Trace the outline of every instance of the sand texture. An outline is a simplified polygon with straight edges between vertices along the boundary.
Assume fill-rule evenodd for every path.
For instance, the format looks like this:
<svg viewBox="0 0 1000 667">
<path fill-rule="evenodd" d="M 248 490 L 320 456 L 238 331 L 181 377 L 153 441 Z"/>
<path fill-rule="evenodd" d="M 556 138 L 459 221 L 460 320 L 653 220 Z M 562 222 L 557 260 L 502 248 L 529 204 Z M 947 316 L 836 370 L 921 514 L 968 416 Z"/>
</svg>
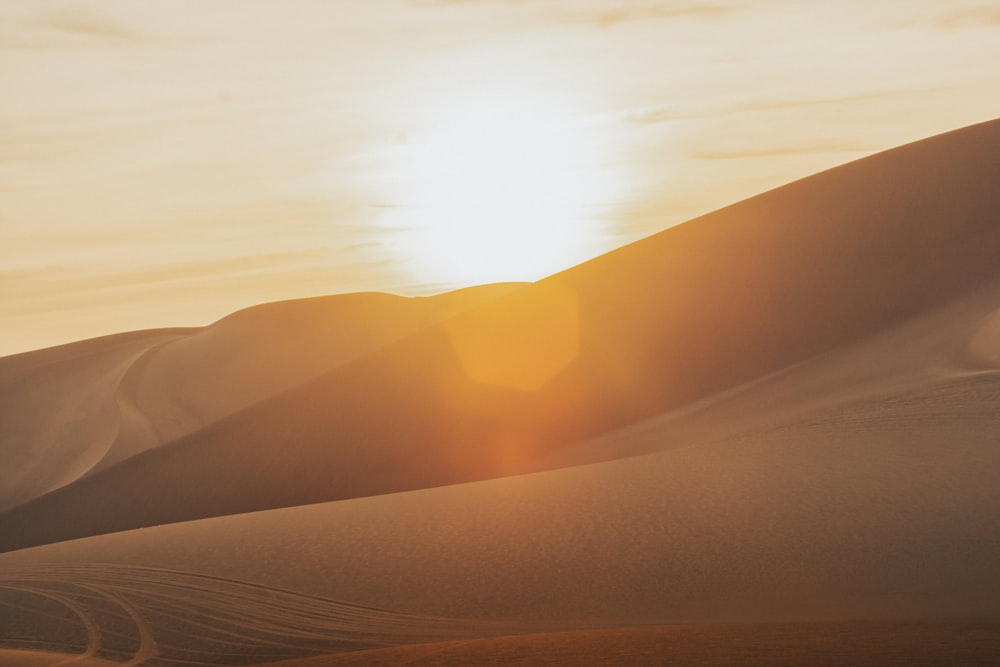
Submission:
<svg viewBox="0 0 1000 667">
<path fill-rule="evenodd" d="M 0 510 L 15 506 L 142 452 L 196 430 L 462 310 L 516 288 L 515 284 L 480 287 L 431 298 L 408 299 L 379 293 L 352 294 L 272 303 L 240 311 L 204 328 L 136 332 L 75 343 L 0 359 L 0 443 L 5 459 L 14 463 L 0 475 Z"/>
<path fill-rule="evenodd" d="M 322 334 L 339 342 L 310 373 L 290 360 L 301 350 L 310 359 L 316 348 L 275 342 L 287 336 L 320 336 L 275 304 L 236 314 L 204 330 L 130 334 L 96 343 L 94 362 L 73 362 L 57 347 L 51 372 L 22 354 L 2 360 L 44 377 L 63 406 L 86 378 L 111 396 L 124 391 L 158 436 L 106 466 L 56 463 L 39 447 L 20 454 L 38 468 L 74 472 L 0 515 L 0 646 L 130 664 L 439 665 L 475 664 L 983 665 L 1000 663 L 1000 186 L 1000 120 L 911 144 L 810 177 L 681 225 L 531 285 L 412 302 L 368 294 L 329 303 L 355 333 Z M 203 366 L 215 344 L 233 348 L 233 359 L 264 358 L 255 372 Z M 100 460 L 98 421 L 86 421 L 90 440 L 62 445 L 79 460 Z M 172 414 L 186 424 L 169 440 Z"/>
<path fill-rule="evenodd" d="M 810 665 L 816 667 L 855 667 L 859 665 L 950 667 L 957 664 L 973 667 L 992 667 L 1000 650 L 1000 635 L 995 626 L 971 622 L 921 623 L 855 622 L 851 623 L 765 624 L 713 624 L 660 626 L 526 635 L 414 645 L 270 663 L 269 667 L 452 667 L 471 665 L 494 667 L 550 665 L 574 665 L 578 667 L 601 667 L 605 665 L 670 665 L 676 667 L 773 667 L 777 665 Z"/>
</svg>

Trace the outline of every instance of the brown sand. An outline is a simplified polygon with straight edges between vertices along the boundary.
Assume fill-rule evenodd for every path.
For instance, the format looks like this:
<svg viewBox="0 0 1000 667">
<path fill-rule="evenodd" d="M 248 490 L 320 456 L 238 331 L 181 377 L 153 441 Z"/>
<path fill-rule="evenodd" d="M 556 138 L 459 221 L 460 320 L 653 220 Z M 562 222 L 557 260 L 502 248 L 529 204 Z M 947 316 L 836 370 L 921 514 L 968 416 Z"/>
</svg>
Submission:
<svg viewBox="0 0 1000 667">
<path fill-rule="evenodd" d="M 428 659 L 418 643 L 508 637 L 437 647 L 448 661 L 562 659 L 659 652 L 672 632 L 678 659 L 774 659 L 822 664 L 821 656 L 887 664 L 925 655 L 928 664 L 985 664 L 996 655 L 996 621 L 1000 616 L 1000 353 L 1000 187 L 1000 123 L 994 122 L 935 138 L 807 179 L 667 232 L 467 312 L 178 440 L 65 487 L 0 517 L 0 541 L 10 549 L 167 520 L 175 523 L 0 553 L 0 598 L 12 628 L 28 628 L 52 650 L 162 663 L 260 662 L 406 644 L 406 659 Z M 548 334 L 565 339 L 567 318 L 578 318 L 574 360 L 553 356 L 558 367 L 536 391 L 537 368 L 525 380 L 476 358 L 476 349 L 519 363 L 510 345 L 557 349 Z M 492 342 L 478 321 L 503 322 L 507 313 L 512 329 Z M 695 629 L 593 630 L 678 623 Z M 235 513 L 326 498 L 344 500 L 239 514 Z M 513 635 L 587 629 L 586 635 Z M 515 386 L 470 381 L 470 372 Z M 875 624 L 830 624 L 845 619 L 880 620 Z"/>
<path fill-rule="evenodd" d="M 431 298 L 408 299 L 386 294 L 366 293 L 279 302 L 239 311 L 206 328 L 146 331 L 101 338 L 0 358 L 0 441 L 5 459 L 13 464 L 0 473 L 0 510 L 21 504 L 103 468 L 191 432 L 449 316 L 519 287 L 515 283 L 463 290 Z"/>
<path fill-rule="evenodd" d="M 0 663 L 6 667 L 113 667 L 119 663 L 94 657 L 84 657 L 76 655 L 39 651 L 8 649 L 0 649 Z"/>
<path fill-rule="evenodd" d="M 573 665 L 577 667 L 602 667 L 608 665 L 669 665 L 673 667 L 767 667 L 803 665 L 818 667 L 855 667 L 860 665 L 883 667 L 951 667 L 994 667 L 1000 654 L 1000 623 L 948 622 L 901 623 L 855 622 L 849 623 L 753 624 L 717 624 L 640 627 L 512 636 L 407 646 L 270 663 L 271 667 L 421 667 Z"/>
<path fill-rule="evenodd" d="M 570 444 L 718 394 L 949 303 L 1000 278 L 999 190 L 994 177 L 1000 167 L 1000 120 L 925 140 L 813 176 L 676 227 L 466 312 L 185 437 L 79 481 L 0 517 L 0 548 L 8 549 L 147 525 L 420 488 L 538 470 Z M 525 366 L 526 377 L 495 376 L 507 384 L 487 384 L 483 379 L 498 371 L 516 373 L 518 358 L 556 360 L 539 389 L 536 363 Z M 564 347 L 577 351 L 573 359 L 537 353 Z M 476 357 L 511 360 L 498 370 L 477 362 Z M 576 318 L 575 336 L 567 336 L 566 318 Z"/>
<path fill-rule="evenodd" d="M 165 330 L 122 334 L 0 358 L 0 445 L 5 463 L 0 479 L 0 510 L 25 502 L 82 477 L 110 454 L 121 429 L 118 406 L 118 388 L 129 367 L 151 347 L 189 334 L 188 330 Z"/>
<path fill-rule="evenodd" d="M 924 650 L 905 620 L 1000 617 L 1000 484 L 1000 449 L 996 441 L 1000 373 L 980 348 L 1000 291 L 990 290 L 782 374 L 673 420 L 665 418 L 581 444 L 580 456 L 604 462 L 482 482 L 163 526 L 35 548 L 0 556 L 1 583 L 22 593 L 3 593 L 0 600 L 24 608 L 24 589 L 67 597 L 93 619 L 104 613 L 79 586 L 113 594 L 148 622 L 158 658 L 168 663 L 180 645 L 208 660 L 222 651 L 213 637 L 239 628 L 239 642 L 254 660 L 283 655 L 265 642 L 281 631 L 266 619 L 283 617 L 297 631 L 281 641 L 285 656 L 353 650 L 374 646 L 580 627 L 667 623 L 766 622 L 864 618 L 888 620 L 890 656 L 911 656 Z M 941 639 L 934 660 L 983 655 L 991 643 L 970 645 L 945 622 L 926 634 Z M 804 626 L 789 632 L 790 655 L 809 655 L 826 645 Z M 787 413 L 778 402 L 772 415 L 748 419 L 772 398 L 797 393 L 817 397 Z M 192 595 L 191 577 L 217 576 L 216 595 Z M 654 447 L 655 433 L 670 434 L 690 438 L 681 444 L 668 437 L 659 450 L 642 456 L 615 457 Z M 747 652 L 769 655 L 786 644 L 765 642 Z M 503 640 L 496 650 L 523 651 L 522 640 Z M 863 656 L 876 640 L 863 633 L 855 640 Z M 728 432 L 742 418 L 745 430 Z"/>
</svg>

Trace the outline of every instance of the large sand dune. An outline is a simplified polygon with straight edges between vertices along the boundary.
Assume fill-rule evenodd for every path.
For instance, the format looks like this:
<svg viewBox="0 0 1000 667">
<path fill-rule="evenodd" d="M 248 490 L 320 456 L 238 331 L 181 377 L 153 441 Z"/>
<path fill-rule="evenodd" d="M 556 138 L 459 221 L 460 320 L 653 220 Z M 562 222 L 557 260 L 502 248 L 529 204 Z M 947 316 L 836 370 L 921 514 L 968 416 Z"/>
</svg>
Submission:
<svg viewBox="0 0 1000 667">
<path fill-rule="evenodd" d="M 0 509 L 10 508 L 141 452 L 184 435 L 449 316 L 518 287 L 512 283 L 464 290 L 431 298 L 408 299 L 386 294 L 364 293 L 279 302 L 245 309 L 204 328 L 135 332 L 0 358 L 0 448 L 5 459 L 13 463 L 0 474 Z"/>
<path fill-rule="evenodd" d="M 8 549 L 147 525 L 447 484 L 538 470 L 543 459 L 577 441 L 702 399 L 872 334 L 1000 278 L 1000 193 L 995 177 L 1000 170 L 1000 122 L 994 121 L 908 145 L 813 176 L 671 229 L 463 313 L 182 438 L 76 482 L 0 517 L 0 548 Z"/>
<path fill-rule="evenodd" d="M 996 289 L 965 303 L 950 336 L 941 338 L 940 317 L 928 316 L 765 381 L 757 389 L 780 392 L 793 375 L 845 389 L 853 386 L 857 363 L 879 353 L 899 364 L 920 343 L 938 352 L 913 369 L 901 369 L 874 392 L 861 392 L 733 433 L 676 443 L 655 453 L 488 481 L 169 525 L 44 546 L 0 555 L 4 603 L 27 607 L 26 595 L 60 594 L 83 606 L 86 618 L 98 618 L 93 592 L 113 595 L 148 624 L 146 652 L 166 664 L 197 654 L 199 660 L 232 662 L 442 639 L 442 635 L 486 636 L 557 629 L 675 623 L 832 621 L 839 619 L 896 619 L 905 624 L 892 633 L 904 655 L 914 655 L 906 624 L 921 619 L 960 618 L 1000 619 L 1000 484 L 1000 449 L 995 445 L 1000 372 L 967 346 L 991 325 L 986 304 L 1000 296 Z M 610 456 L 650 445 L 650 425 L 586 443 Z M 702 409 L 721 418 L 745 408 L 758 392 L 739 393 Z M 975 665 L 997 646 L 1000 624 L 987 621 L 979 631 Z M 49 650 L 84 650 L 89 640 L 52 627 Z M 786 639 L 805 653 L 823 650 L 813 626 L 802 626 Z M 241 653 L 232 655 L 212 637 L 235 630 Z M 126 657 L 142 650 L 133 641 L 100 654 Z M 193 595 L 190 580 L 206 577 L 214 583 Z M 265 618 L 284 618 L 284 630 L 274 628 Z M 34 627 L 51 627 L 36 616 L 25 616 Z M 934 626 L 945 643 L 952 629 Z M 955 655 L 947 642 L 938 655 Z M 268 644 L 284 631 L 279 648 Z M 863 630 L 851 642 L 867 641 Z M 666 418 L 659 432 L 670 433 Z"/>
<path fill-rule="evenodd" d="M 6 611 L 2 646 L 137 664 L 249 664 L 324 654 L 306 664 L 484 664 L 506 654 L 513 664 L 582 663 L 581 658 L 651 665 L 671 654 L 682 664 L 762 664 L 761 655 L 790 663 L 849 644 L 825 664 L 991 663 L 1000 645 L 1000 266 L 1000 121 L 933 138 L 834 169 L 711 214 L 443 320 L 168 443 L 121 461 L 0 516 L 0 603 Z"/>
</svg>

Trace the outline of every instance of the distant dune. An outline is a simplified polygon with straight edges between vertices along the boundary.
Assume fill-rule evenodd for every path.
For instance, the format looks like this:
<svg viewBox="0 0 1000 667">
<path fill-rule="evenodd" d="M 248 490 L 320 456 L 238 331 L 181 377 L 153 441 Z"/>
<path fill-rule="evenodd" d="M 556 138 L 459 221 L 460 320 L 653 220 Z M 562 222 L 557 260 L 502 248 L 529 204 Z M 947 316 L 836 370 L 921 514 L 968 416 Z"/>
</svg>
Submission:
<svg viewBox="0 0 1000 667">
<path fill-rule="evenodd" d="M 510 287 L 472 304 L 409 318 L 388 307 L 369 319 L 351 311 L 358 328 L 307 377 L 309 365 L 283 376 L 281 353 L 263 363 L 254 382 L 235 371 L 198 369 L 214 343 L 189 332 L 131 334 L 117 340 L 100 365 L 70 365 L 81 377 L 45 376 L 67 396 L 88 377 L 109 391 L 124 386 L 142 415 L 187 415 L 203 427 L 84 476 L 0 515 L 0 602 L 12 611 L 0 632 L 2 646 L 152 664 L 412 664 L 676 664 L 990 664 L 1000 660 L 1000 302 L 1000 121 L 992 121 L 881 153 L 730 206 L 528 286 Z M 253 332 L 233 358 L 263 357 L 289 317 L 268 306 L 207 329 L 230 342 L 226 327 Z M 140 361 L 134 355 L 161 337 L 168 343 Z M 20 355 L 11 358 L 35 374 L 43 367 Z M 369 346 L 362 330 L 369 326 L 384 334 Z M 272 373 L 287 390 L 268 395 Z M 184 413 L 186 396 L 201 408 Z"/>
<path fill-rule="evenodd" d="M 12 507 L 141 452 L 184 435 L 474 305 L 517 288 L 516 284 L 486 286 L 428 298 L 409 299 L 387 294 L 363 293 L 287 301 L 245 309 L 204 328 L 133 332 L 0 358 L 0 446 L 12 466 L 0 476 L 0 510 Z"/>
</svg>

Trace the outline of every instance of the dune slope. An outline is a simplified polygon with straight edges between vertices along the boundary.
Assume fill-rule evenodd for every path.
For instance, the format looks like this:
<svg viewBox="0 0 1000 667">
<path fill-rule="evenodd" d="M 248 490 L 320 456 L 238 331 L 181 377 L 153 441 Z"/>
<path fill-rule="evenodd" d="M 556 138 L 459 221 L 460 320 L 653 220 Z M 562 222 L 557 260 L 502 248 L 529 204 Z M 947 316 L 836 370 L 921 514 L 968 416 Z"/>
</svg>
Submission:
<svg viewBox="0 0 1000 667">
<path fill-rule="evenodd" d="M 65 487 L 0 516 L 0 547 L 6 550 L 140 526 L 490 478 L 540 469 L 573 443 L 711 396 L 861 339 L 966 295 L 1000 278 L 1000 188 L 1000 120 L 928 139 L 830 170 L 681 225 L 463 313 L 182 438 Z"/>
<path fill-rule="evenodd" d="M 25 502 L 82 477 L 107 457 L 120 433 L 121 423 L 118 405 L 118 388 L 129 367 L 151 347 L 189 335 L 188 330 L 161 330 L 117 335 L 16 355 L 0 358 L 0 452 L 6 464 L 0 472 L 0 510 Z"/>
<path fill-rule="evenodd" d="M 456 293 L 423 298 L 407 298 L 381 293 L 359 293 L 285 301 L 248 308 L 228 316 L 190 336 L 152 347 L 130 367 L 120 386 L 119 404 L 134 417 L 129 432 L 120 435 L 116 445 L 123 452 L 114 459 L 104 459 L 101 468 L 139 452 L 185 435 L 392 342 L 468 308 L 517 288 L 515 283 L 472 288 Z"/>
<path fill-rule="evenodd" d="M 786 412 L 779 403 L 766 418 L 732 430 L 674 429 L 670 418 L 603 436 L 581 448 L 602 462 L 492 480 L 180 523 L 53 544 L 0 555 L 0 601 L 49 642 L 39 648 L 72 653 L 102 642 L 100 655 L 155 657 L 158 664 L 245 664 L 300 655 L 343 653 L 370 647 L 581 628 L 694 623 L 709 644 L 671 643 L 727 664 L 762 664 L 751 658 L 770 655 L 796 661 L 841 640 L 855 642 L 839 664 L 906 664 L 932 636 L 931 660 L 990 664 L 1000 637 L 1000 449 L 997 444 L 1000 368 L 990 354 L 1000 343 L 994 324 L 1000 315 L 1000 287 L 994 286 L 971 299 L 824 356 L 704 408 L 706 424 L 760 409 L 760 394 L 829 385 L 832 398 Z M 613 656 L 622 636 L 587 633 L 568 643 L 555 636 L 438 646 L 458 664 L 492 655 L 561 655 L 592 642 Z M 627 642 L 640 658 L 665 654 L 655 634 Z M 39 607 L 42 594 L 81 608 L 78 620 Z M 782 631 L 768 625 L 740 635 L 712 625 L 725 622 L 793 624 Z M 883 620 L 873 628 L 808 625 L 846 619 Z M 877 382 L 863 382 L 869 361 L 887 359 Z M 657 433 L 669 446 L 645 455 L 614 458 L 649 447 Z M 132 609 L 144 629 L 108 612 L 108 606 Z M 417 646 L 408 652 L 357 656 L 415 659 L 423 655 Z M 118 634 L 94 633 L 84 619 L 97 626 L 117 622 Z M 226 637 L 237 637 L 239 652 L 227 648 Z"/>
<path fill-rule="evenodd" d="M 469 665 L 504 667 L 554 665 L 573 665 L 577 667 L 604 667 L 608 665 L 670 665 L 674 667 L 773 667 L 777 665 L 809 665 L 813 667 L 899 666 L 950 667 L 958 663 L 970 667 L 993 667 L 1000 652 L 1000 631 L 995 625 L 965 622 L 937 623 L 840 623 L 675 625 L 538 634 L 405 646 L 322 656 L 271 663 L 266 667 L 455 667 Z"/>
<path fill-rule="evenodd" d="M 409 299 L 386 294 L 364 293 L 279 302 L 245 309 L 204 328 L 133 332 L 0 358 L 0 448 L 6 460 L 13 462 L 0 473 L 0 510 L 21 504 L 54 489 L 195 430 L 460 311 L 518 287 L 512 284 L 474 288 L 431 298 Z"/>
<path fill-rule="evenodd" d="M 1000 279 L 995 261 L 1000 203 L 977 169 L 997 167 L 1000 126 L 994 122 L 923 142 L 814 177 L 840 190 L 843 203 L 809 217 L 794 191 L 812 178 L 691 223 L 709 230 L 651 239 L 665 245 L 654 254 L 645 241 L 466 312 L 178 440 L 87 477 L 0 517 L 0 537 L 9 548 L 168 520 L 177 522 L 0 553 L 0 646 L 25 664 L 74 653 L 84 660 L 173 665 L 256 664 L 296 658 L 299 664 L 440 664 L 604 660 L 750 665 L 829 659 L 827 664 L 991 664 L 1000 649 Z M 807 262 L 786 247 L 754 278 L 744 235 L 727 247 L 712 225 L 736 225 L 742 206 L 751 225 L 777 244 L 809 235 L 783 231 L 793 220 L 819 227 L 809 281 L 785 285 Z M 722 243 L 741 282 L 719 283 L 700 273 L 729 266 L 685 255 L 707 242 Z M 878 244 L 877 218 L 854 210 L 858 202 L 880 202 L 895 240 Z M 341 500 L 185 521 L 186 517 L 323 498 L 324 494 Z M 753 299 L 771 320 L 747 319 L 739 300 Z M 689 302 L 680 286 L 687 280 L 704 299 Z M 945 168 L 947 189 L 933 190 L 936 170 Z M 662 284 L 635 291 L 658 275 Z M 856 190 L 874 178 L 879 188 Z"/>
</svg>

